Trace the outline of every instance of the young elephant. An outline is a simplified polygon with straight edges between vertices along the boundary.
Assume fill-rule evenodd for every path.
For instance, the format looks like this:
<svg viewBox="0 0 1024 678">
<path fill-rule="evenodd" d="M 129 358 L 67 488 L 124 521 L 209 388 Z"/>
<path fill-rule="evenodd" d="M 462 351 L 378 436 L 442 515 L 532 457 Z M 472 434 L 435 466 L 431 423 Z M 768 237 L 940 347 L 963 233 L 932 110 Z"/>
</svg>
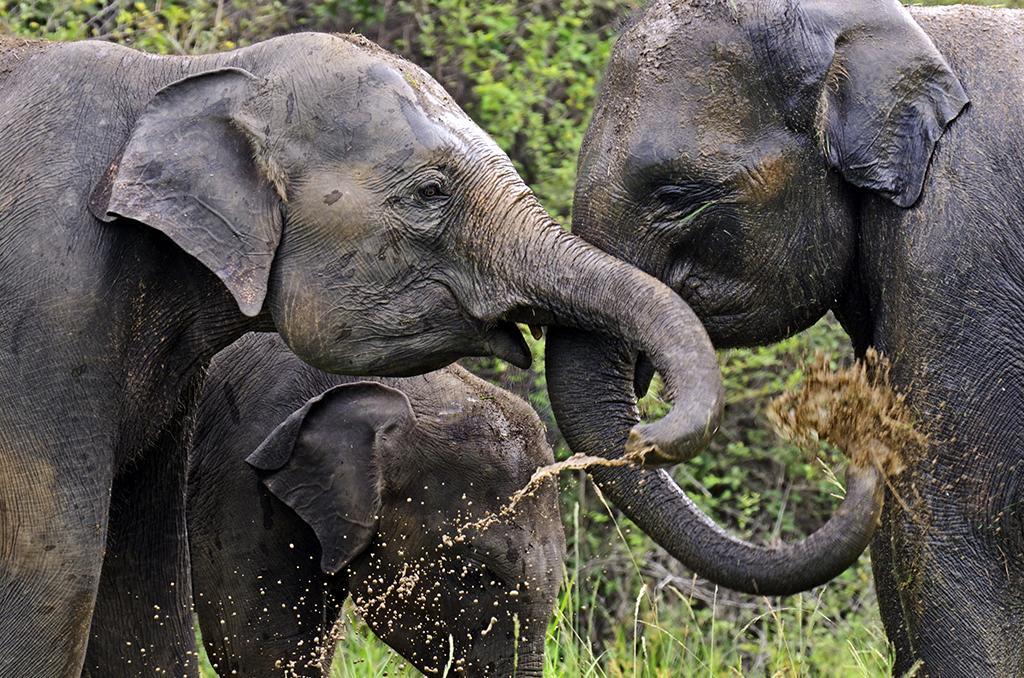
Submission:
<svg viewBox="0 0 1024 678">
<path fill-rule="evenodd" d="M 321 675 L 334 649 L 330 631 L 349 592 L 373 631 L 424 673 L 443 672 L 447 665 L 473 675 L 541 675 L 546 624 L 560 581 L 565 545 L 552 482 L 521 503 L 513 517 L 457 538 L 459 527 L 501 507 L 538 467 L 554 460 L 541 423 L 525 402 L 455 366 L 419 377 L 361 381 L 320 372 L 297 359 L 276 335 L 251 334 L 215 357 L 200 403 L 189 466 L 188 522 L 195 602 L 205 646 L 220 675 L 266 676 L 271 675 Z"/>
</svg>

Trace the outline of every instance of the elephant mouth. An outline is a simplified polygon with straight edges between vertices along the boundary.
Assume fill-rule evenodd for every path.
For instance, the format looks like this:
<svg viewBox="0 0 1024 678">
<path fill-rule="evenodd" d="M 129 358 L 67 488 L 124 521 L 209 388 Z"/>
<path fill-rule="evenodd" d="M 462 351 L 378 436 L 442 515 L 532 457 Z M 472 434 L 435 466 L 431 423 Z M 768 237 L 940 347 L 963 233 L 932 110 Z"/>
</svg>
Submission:
<svg viewBox="0 0 1024 678">
<path fill-rule="evenodd" d="M 483 339 L 488 351 L 495 356 L 521 369 L 528 369 L 532 363 L 532 353 L 519 328 L 513 321 L 502 321 L 482 330 Z"/>
<path fill-rule="evenodd" d="M 722 349 L 736 345 L 736 327 L 745 327 L 758 316 L 756 309 L 749 308 L 750 300 L 758 298 L 755 290 L 749 285 L 724 280 L 706 273 L 698 273 L 692 261 L 683 261 L 670 266 L 668 271 L 661 277 L 662 281 L 694 310 L 714 344 Z M 642 360 L 638 364 L 648 383 L 654 368 Z M 724 289 L 729 291 L 724 297 L 719 292 Z M 638 386 L 643 379 L 637 378 Z"/>
<path fill-rule="evenodd" d="M 468 325 L 472 327 L 479 344 L 478 348 L 521 369 L 528 369 L 532 363 L 532 352 L 516 324 L 519 320 L 508 313 L 495 317 L 480 317 L 471 312 L 449 284 L 441 280 L 440 284 L 450 296 L 459 314 Z"/>
<path fill-rule="evenodd" d="M 483 319 L 474 319 L 480 328 L 480 333 L 485 345 L 491 354 L 521 369 L 528 369 L 532 363 L 532 352 L 524 337 L 519 325 L 527 325 L 534 339 L 540 339 L 546 326 L 556 324 L 554 315 L 548 311 L 530 306 L 516 306 L 496 317 Z M 473 318 L 464 310 L 464 316 Z"/>
</svg>

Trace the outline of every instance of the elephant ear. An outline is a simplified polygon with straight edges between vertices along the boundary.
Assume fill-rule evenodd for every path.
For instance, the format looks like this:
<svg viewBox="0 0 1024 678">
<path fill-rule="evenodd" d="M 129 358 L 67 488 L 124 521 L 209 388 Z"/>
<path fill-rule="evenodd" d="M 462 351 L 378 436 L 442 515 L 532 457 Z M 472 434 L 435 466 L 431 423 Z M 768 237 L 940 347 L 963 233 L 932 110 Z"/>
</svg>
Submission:
<svg viewBox="0 0 1024 678">
<path fill-rule="evenodd" d="M 245 461 L 260 471 L 262 481 L 272 494 L 288 506 L 313 529 L 321 546 L 321 567 L 327 574 L 335 574 L 367 548 L 376 532 L 381 499 L 381 453 L 402 442 L 415 424 L 415 418 L 407 397 L 399 391 L 372 382 L 361 382 L 334 387 L 311 399 L 279 425 Z"/>
<path fill-rule="evenodd" d="M 937 142 L 947 127 L 970 102 L 960 82 L 928 36 L 897 1 L 860 1 L 852 12 L 844 3 L 818 2 L 841 16 L 833 57 L 826 74 L 817 109 L 817 129 L 827 161 L 853 185 L 880 193 L 902 208 L 912 207 L 921 195 L 927 170 Z"/>
<path fill-rule="evenodd" d="M 901 207 L 909 208 L 919 200 L 935 145 L 948 126 L 970 102 L 959 80 L 926 33 L 897 0 L 804 0 L 790 3 L 761 3 L 764 13 L 754 24 L 754 43 L 767 50 L 768 77 L 777 81 L 780 90 L 793 94 L 788 107 L 796 107 L 796 102 L 813 102 L 813 124 L 827 162 L 851 184 L 880 194 Z"/>
<path fill-rule="evenodd" d="M 281 236 L 282 221 L 279 196 L 254 158 L 255 127 L 241 112 L 242 104 L 253 96 L 259 83 L 255 76 L 239 68 L 224 68 L 184 78 L 158 90 L 138 119 L 119 159 L 112 164 L 104 181 L 95 189 L 91 202 L 92 213 L 105 222 L 122 216 L 159 230 L 217 275 L 231 293 L 243 314 L 253 317 L 260 312 L 266 293 L 271 264 Z"/>
</svg>

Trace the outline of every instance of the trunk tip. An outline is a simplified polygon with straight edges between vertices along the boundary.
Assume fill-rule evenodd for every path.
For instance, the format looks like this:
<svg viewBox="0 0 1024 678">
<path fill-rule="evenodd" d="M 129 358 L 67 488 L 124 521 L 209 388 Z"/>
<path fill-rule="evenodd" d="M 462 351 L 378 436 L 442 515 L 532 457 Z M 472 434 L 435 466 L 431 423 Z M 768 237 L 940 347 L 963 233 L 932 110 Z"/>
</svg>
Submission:
<svg viewBox="0 0 1024 678">
<path fill-rule="evenodd" d="M 625 448 L 626 457 L 650 466 L 663 466 L 681 463 L 692 459 L 706 449 L 719 427 L 722 411 L 721 398 L 718 398 L 708 411 L 706 418 L 695 419 L 690 412 L 683 411 L 678 405 L 664 418 L 654 422 L 636 426 L 630 432 Z M 678 408 L 684 420 L 680 423 L 676 414 Z"/>
</svg>

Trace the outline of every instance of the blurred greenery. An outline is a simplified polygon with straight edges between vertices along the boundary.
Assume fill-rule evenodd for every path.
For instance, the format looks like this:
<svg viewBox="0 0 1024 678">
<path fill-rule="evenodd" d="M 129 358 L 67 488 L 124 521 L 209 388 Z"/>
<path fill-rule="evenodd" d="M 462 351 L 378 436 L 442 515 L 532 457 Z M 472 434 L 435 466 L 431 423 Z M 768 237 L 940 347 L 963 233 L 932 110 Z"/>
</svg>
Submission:
<svg viewBox="0 0 1024 678">
<path fill-rule="evenodd" d="M 94 38 L 115 41 L 156 53 L 200 53 L 236 48 L 273 35 L 300 30 L 357 31 L 416 62 L 437 78 L 508 153 L 545 205 L 564 222 L 570 217 L 575 161 L 600 75 L 618 27 L 641 0 L 273 0 L 148 0 L 144 1 L 0 0 L 0 31 L 59 40 Z M 783 600 L 734 594 L 692 576 L 606 504 L 583 474 L 562 478 L 563 511 L 569 548 L 563 591 L 550 626 L 546 675 L 598 676 L 761 675 L 881 676 L 890 674 L 891 662 L 870 580 L 868 556 L 828 586 Z M 728 394 L 727 419 L 709 451 L 675 472 L 690 496 L 736 534 L 759 542 L 799 538 L 823 523 L 837 503 L 839 462 L 835 455 L 814 458 L 779 440 L 767 425 L 763 410 L 770 398 L 800 381 L 801 367 L 817 349 L 828 352 L 837 363 L 851 359 L 844 333 L 828 318 L 806 332 L 771 347 L 722 353 L 720 357 Z M 406 675 L 412 672 L 350 613 L 334 670 L 335 676 Z M 549 424 L 560 456 L 568 454 L 555 433 L 544 386 L 542 342 L 532 342 L 536 359 L 531 371 L 518 370 L 497 361 L 473 361 L 474 370 L 529 399 Z M 664 408 L 655 390 L 642 405 L 652 415 Z M 1022 6 L 1021 0 L 975 4 Z M 917 4 L 952 4 L 939 0 Z"/>
</svg>

